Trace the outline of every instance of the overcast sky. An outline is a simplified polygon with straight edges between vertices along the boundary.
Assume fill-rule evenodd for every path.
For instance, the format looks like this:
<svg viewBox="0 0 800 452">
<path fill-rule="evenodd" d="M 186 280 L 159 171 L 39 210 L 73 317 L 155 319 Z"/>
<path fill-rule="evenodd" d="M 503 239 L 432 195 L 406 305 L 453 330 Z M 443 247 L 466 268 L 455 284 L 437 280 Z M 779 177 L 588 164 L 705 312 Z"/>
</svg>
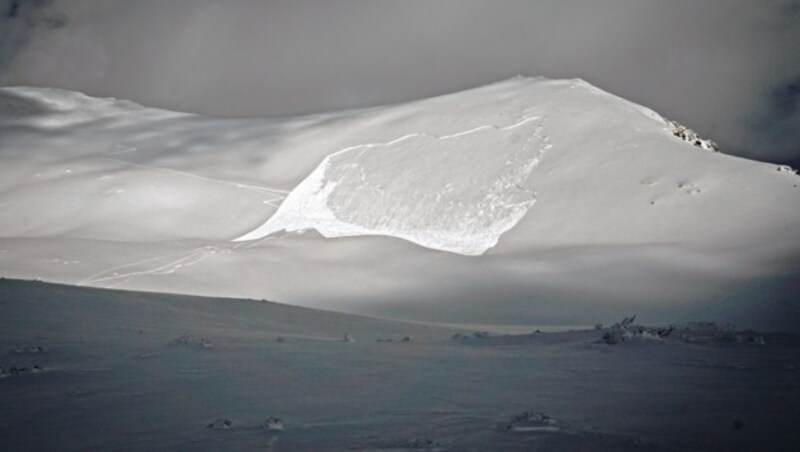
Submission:
<svg viewBox="0 0 800 452">
<path fill-rule="evenodd" d="M 683 0 L 389 1 L 137 0 L 0 0 L 0 85 L 58 86 L 95 95 L 130 99 L 149 106 L 227 116 L 259 115 L 280 116 L 390 103 L 451 92 L 524 74 L 563 78 L 580 77 L 608 91 L 647 106 L 719 142 L 725 152 L 779 162 L 800 163 L 800 0 Z"/>
</svg>

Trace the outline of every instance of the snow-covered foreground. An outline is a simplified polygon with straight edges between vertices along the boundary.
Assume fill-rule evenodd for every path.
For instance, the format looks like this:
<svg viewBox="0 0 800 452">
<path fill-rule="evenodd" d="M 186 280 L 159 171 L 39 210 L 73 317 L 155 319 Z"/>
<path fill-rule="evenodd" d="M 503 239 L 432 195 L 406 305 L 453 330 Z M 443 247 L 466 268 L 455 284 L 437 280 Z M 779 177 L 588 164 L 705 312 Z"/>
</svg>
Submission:
<svg viewBox="0 0 800 452">
<path fill-rule="evenodd" d="M 673 331 L 665 338 L 644 334 L 612 346 L 598 342 L 609 330 L 504 335 L 367 318 L 253 300 L 219 299 L 97 289 L 0 279 L 0 450 L 588 450 L 793 450 L 799 439 L 800 412 L 798 335 L 737 332 L 703 324 Z"/>
<path fill-rule="evenodd" d="M 385 316 L 474 323 L 584 324 L 637 312 L 648 321 L 665 322 L 704 318 L 775 330 L 800 330 L 797 279 L 800 269 L 800 178 L 790 169 L 715 153 L 711 144 L 648 109 L 610 95 L 582 81 L 519 78 L 463 92 L 392 106 L 287 119 L 217 119 L 141 107 L 126 101 L 90 98 L 77 93 L 41 88 L 1 88 L 0 99 L 0 275 L 92 286 L 206 295 L 267 298 L 293 304 Z"/>
</svg>

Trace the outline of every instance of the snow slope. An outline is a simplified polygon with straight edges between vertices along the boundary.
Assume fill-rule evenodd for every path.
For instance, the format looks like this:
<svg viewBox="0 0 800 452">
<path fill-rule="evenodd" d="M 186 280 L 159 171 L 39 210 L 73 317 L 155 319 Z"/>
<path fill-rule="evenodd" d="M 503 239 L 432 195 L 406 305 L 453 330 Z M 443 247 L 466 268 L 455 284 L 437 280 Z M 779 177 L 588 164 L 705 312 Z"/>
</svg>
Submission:
<svg viewBox="0 0 800 452">
<path fill-rule="evenodd" d="M 562 450 L 615 451 L 690 450 L 791 450 L 797 444 L 800 396 L 796 384 L 800 336 L 732 331 L 715 327 L 679 329 L 666 339 L 634 338 L 614 346 L 597 343 L 605 332 L 592 330 L 508 336 L 368 318 L 252 300 L 220 299 L 97 289 L 0 279 L 0 442 L 4 451 L 167 450 L 387 451 Z M 270 430 L 264 422 L 274 417 L 284 420 L 284 431 Z M 344 342 L 347 332 L 356 342 Z"/>
<path fill-rule="evenodd" d="M 506 127 L 488 125 L 449 135 L 409 134 L 389 142 L 352 146 L 330 155 L 299 185 L 292 191 L 273 217 L 262 226 L 236 240 L 256 240 L 279 231 L 317 230 L 326 237 L 381 235 L 403 238 L 426 247 L 468 255 L 479 255 L 496 245 L 501 235 L 518 223 L 535 201 L 535 195 L 523 186 L 540 157 L 549 146 L 541 134 L 541 117 L 524 117 Z"/>
<path fill-rule="evenodd" d="M 146 108 L 125 101 L 91 98 L 75 93 L 43 88 L 0 88 L 0 274 L 108 287 L 275 299 L 296 304 L 377 314 L 477 322 L 594 322 L 598 316 L 646 312 L 659 320 L 701 315 L 792 328 L 800 319 L 795 278 L 800 271 L 800 178 L 784 168 L 716 153 L 687 141 L 691 134 L 678 137 L 676 125 L 648 109 L 609 94 L 582 81 L 518 78 L 468 91 L 391 106 L 295 118 L 271 119 L 219 119 Z"/>
</svg>

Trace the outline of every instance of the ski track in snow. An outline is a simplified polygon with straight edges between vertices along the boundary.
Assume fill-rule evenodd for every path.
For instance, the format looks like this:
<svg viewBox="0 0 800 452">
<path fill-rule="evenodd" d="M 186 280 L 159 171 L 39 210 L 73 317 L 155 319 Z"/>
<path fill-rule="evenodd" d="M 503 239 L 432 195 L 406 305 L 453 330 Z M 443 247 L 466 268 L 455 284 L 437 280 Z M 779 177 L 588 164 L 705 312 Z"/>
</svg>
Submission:
<svg viewBox="0 0 800 452">
<path fill-rule="evenodd" d="M 125 264 L 113 267 L 94 274 L 76 283 L 79 285 L 91 285 L 99 283 L 118 281 L 117 283 L 103 286 L 110 288 L 116 287 L 138 276 L 168 274 L 174 273 L 183 267 L 187 267 L 196 264 L 205 260 L 208 256 L 217 253 L 218 247 L 211 246 L 203 246 L 186 252 L 154 257 L 132 263 Z M 157 262 L 163 259 L 180 256 L 178 259 L 156 267 L 151 269 L 146 269 L 122 273 L 117 271 L 138 266 L 151 262 Z"/>
<path fill-rule="evenodd" d="M 117 287 L 137 277 L 148 275 L 160 275 L 174 273 L 182 268 L 188 267 L 202 262 L 208 257 L 219 252 L 230 252 L 239 249 L 250 249 L 273 237 L 269 237 L 250 243 L 240 243 L 230 247 L 222 247 L 214 245 L 204 245 L 185 252 L 162 255 L 130 263 L 115 266 L 90 275 L 77 283 L 79 285 L 95 285 L 99 283 L 112 283 L 102 285 L 108 288 Z M 235 187 L 235 188 L 272 196 L 272 197 L 261 202 L 273 208 L 278 208 L 280 203 L 290 191 L 275 188 L 259 186 L 215 179 L 169 168 L 134 163 L 119 159 L 108 157 L 112 153 L 105 156 L 93 156 L 88 158 L 99 160 L 105 160 L 133 167 L 164 172 L 203 181 Z M 145 266 L 149 263 L 154 263 L 158 266 L 141 270 L 127 271 L 122 270 Z M 131 152 L 137 148 L 129 148 L 120 152 Z M 160 263 L 165 260 L 170 260 L 165 264 Z"/>
<path fill-rule="evenodd" d="M 229 252 L 239 249 L 247 249 L 255 247 L 266 240 L 260 240 L 253 243 L 237 244 L 232 247 L 222 247 L 214 245 L 204 245 L 185 252 L 162 255 L 130 263 L 114 266 L 93 274 L 79 281 L 77 285 L 94 285 L 98 283 L 115 283 L 102 285 L 108 288 L 117 287 L 139 276 L 169 274 L 204 261 L 208 257 L 219 252 Z M 278 208 L 280 203 L 290 191 L 275 188 L 259 186 L 215 179 L 183 171 L 162 167 L 134 163 L 108 156 L 139 150 L 132 147 L 125 147 L 119 151 L 104 155 L 87 157 L 89 159 L 110 161 L 133 167 L 164 172 L 208 182 L 230 186 L 235 188 L 272 196 L 272 197 L 261 202 L 273 208 Z M 144 266 L 149 263 L 155 263 L 160 264 L 154 268 L 123 272 L 122 270 Z M 165 264 L 159 262 L 169 259 L 174 259 Z"/>
<path fill-rule="evenodd" d="M 111 283 L 101 285 L 106 288 L 116 288 L 140 276 L 172 274 L 184 268 L 200 263 L 212 255 L 250 249 L 255 247 L 266 241 L 277 239 L 280 235 L 273 235 L 253 242 L 237 243 L 232 246 L 204 245 L 187 251 L 157 256 L 134 262 L 114 266 L 93 274 L 76 283 L 78 286 L 93 285 L 100 283 Z M 155 263 L 156 268 L 128 271 L 123 270 L 145 266 L 149 263 Z M 165 260 L 169 260 L 164 265 L 159 262 Z"/>
<path fill-rule="evenodd" d="M 92 158 L 109 161 L 122 164 L 133 167 L 170 173 L 185 177 L 187 177 L 209 182 L 226 185 L 245 190 L 262 194 L 267 194 L 276 197 L 268 201 L 282 200 L 290 191 L 275 188 L 251 185 L 206 177 L 191 173 L 169 168 L 139 164 L 120 159 L 105 156 L 103 157 L 92 157 Z"/>
<path fill-rule="evenodd" d="M 106 156 L 112 156 L 117 155 L 134 152 L 138 152 L 140 148 L 117 144 L 115 147 L 120 150 L 104 154 L 102 155 Z"/>
</svg>

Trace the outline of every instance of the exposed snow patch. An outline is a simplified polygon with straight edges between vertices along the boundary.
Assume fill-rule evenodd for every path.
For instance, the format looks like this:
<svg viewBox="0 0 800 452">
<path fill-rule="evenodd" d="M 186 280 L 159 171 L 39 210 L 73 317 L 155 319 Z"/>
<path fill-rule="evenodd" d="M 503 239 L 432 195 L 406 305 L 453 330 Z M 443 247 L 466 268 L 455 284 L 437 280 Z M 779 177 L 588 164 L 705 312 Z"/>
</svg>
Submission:
<svg viewBox="0 0 800 452">
<path fill-rule="evenodd" d="M 293 231 L 315 229 L 326 238 L 362 235 L 386 235 L 405 239 L 425 247 L 467 255 L 479 255 L 496 245 L 501 235 L 516 225 L 536 200 L 533 190 L 525 185 L 543 153 L 549 148 L 548 139 L 543 133 L 543 117 L 524 117 L 508 127 L 486 125 L 444 136 L 421 133 L 409 134 L 388 142 L 352 146 L 331 154 L 302 182 L 289 194 L 274 216 L 257 229 L 236 239 L 240 241 L 258 239 L 282 230 Z"/>
</svg>

